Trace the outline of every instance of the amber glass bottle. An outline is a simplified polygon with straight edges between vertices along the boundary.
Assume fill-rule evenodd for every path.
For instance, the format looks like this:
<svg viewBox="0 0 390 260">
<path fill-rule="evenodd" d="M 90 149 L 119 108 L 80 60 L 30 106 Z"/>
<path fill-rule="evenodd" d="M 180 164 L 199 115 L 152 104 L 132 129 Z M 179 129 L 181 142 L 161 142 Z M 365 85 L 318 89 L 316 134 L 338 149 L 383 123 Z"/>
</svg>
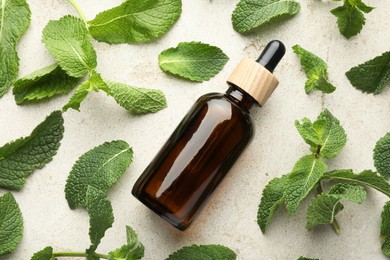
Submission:
<svg viewBox="0 0 390 260">
<path fill-rule="evenodd" d="M 280 41 L 272 41 L 267 46 L 256 62 L 245 58 L 240 63 L 228 79 L 229 88 L 225 94 L 213 93 L 207 94 L 198 99 L 151 163 L 145 170 L 134 186 L 132 192 L 134 196 L 159 215 L 180 230 L 185 230 L 192 222 L 201 207 L 226 175 L 229 170 L 251 140 L 254 132 L 250 109 L 255 105 L 263 105 L 276 87 L 279 81 L 271 73 L 285 53 L 285 46 Z"/>
</svg>

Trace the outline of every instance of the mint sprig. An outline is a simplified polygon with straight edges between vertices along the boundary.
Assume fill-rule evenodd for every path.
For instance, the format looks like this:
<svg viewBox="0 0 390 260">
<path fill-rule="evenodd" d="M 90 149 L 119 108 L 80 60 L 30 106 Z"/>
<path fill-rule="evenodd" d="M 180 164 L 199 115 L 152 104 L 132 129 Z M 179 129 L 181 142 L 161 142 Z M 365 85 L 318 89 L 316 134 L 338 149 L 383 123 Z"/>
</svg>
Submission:
<svg viewBox="0 0 390 260">
<path fill-rule="evenodd" d="M 318 90 L 324 93 L 331 93 L 335 91 L 336 87 L 331 84 L 328 80 L 328 73 L 327 69 L 328 67 L 326 63 L 319 57 L 311 52 L 308 51 L 298 45 L 294 45 L 292 48 L 294 52 L 300 57 L 301 66 L 307 76 L 308 79 L 305 84 L 305 89 L 306 95 L 313 91 Z"/>
<path fill-rule="evenodd" d="M 273 216 L 280 205 L 284 203 L 290 215 L 295 213 L 301 201 L 305 199 L 309 193 L 317 187 L 317 191 L 318 195 L 312 200 L 307 213 L 307 228 L 311 231 L 316 225 L 325 224 L 331 224 L 338 234 L 341 230 L 335 217 L 344 207 L 339 200 L 348 200 L 359 204 L 362 203 L 366 196 L 363 186 L 367 186 L 375 189 L 390 197 L 390 184 L 381 176 L 370 170 L 366 170 L 358 174 L 354 174 L 352 170 L 334 170 L 330 172 L 325 172 L 328 166 L 325 159 L 332 158 L 338 155 L 346 143 L 347 136 L 338 119 L 325 109 L 312 124 L 309 119 L 305 118 L 295 123 L 298 131 L 306 143 L 310 145 L 311 155 L 307 155 L 301 158 L 295 165 L 291 172 L 279 178 L 275 178 L 268 183 L 263 191 L 258 213 L 257 217 L 259 226 L 264 234 Z M 327 180 L 340 181 L 344 183 L 337 183 L 328 191 L 322 191 L 322 182 Z M 380 156 L 380 161 L 387 157 Z"/>
<path fill-rule="evenodd" d="M 368 6 L 361 1 L 363 0 L 343 0 L 343 5 L 331 10 L 332 14 L 337 17 L 337 22 L 340 33 L 347 39 L 360 33 L 365 23 L 364 13 L 369 13 L 375 8 Z"/>
</svg>

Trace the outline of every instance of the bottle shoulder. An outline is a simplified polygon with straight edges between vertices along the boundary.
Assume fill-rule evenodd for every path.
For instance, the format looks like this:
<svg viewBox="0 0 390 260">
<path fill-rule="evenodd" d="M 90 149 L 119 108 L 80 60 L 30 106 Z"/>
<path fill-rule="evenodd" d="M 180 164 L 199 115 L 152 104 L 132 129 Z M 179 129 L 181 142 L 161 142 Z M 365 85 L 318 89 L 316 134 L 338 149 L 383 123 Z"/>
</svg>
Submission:
<svg viewBox="0 0 390 260">
<path fill-rule="evenodd" d="M 224 93 L 207 93 L 199 98 L 195 105 L 200 106 L 207 106 L 209 111 L 210 112 L 215 111 L 219 116 L 223 116 L 227 119 L 235 120 L 233 119 L 239 119 L 238 121 L 242 122 L 252 128 L 253 122 L 251 116 L 250 111 L 247 110 L 239 106 L 239 105 L 235 99 Z"/>
</svg>

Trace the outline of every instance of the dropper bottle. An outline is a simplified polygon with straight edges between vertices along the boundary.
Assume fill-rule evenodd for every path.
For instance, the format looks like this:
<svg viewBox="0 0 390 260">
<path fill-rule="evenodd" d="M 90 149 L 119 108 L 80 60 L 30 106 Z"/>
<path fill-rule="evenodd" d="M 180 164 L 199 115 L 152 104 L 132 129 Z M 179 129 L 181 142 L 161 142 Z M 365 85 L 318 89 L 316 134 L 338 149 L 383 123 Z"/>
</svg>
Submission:
<svg viewBox="0 0 390 260">
<path fill-rule="evenodd" d="M 285 48 L 282 42 L 275 40 L 269 43 L 256 61 L 244 58 L 234 70 L 227 81 L 229 88 L 225 94 L 215 93 L 206 94 L 199 98 L 181 122 L 165 144 L 134 185 L 132 194 L 153 211 L 178 229 L 185 230 L 193 221 L 200 209 L 226 175 L 245 148 L 252 139 L 254 131 L 250 111 L 255 104 L 262 107 L 278 85 L 278 81 L 272 73 L 275 68 L 285 53 Z"/>
</svg>

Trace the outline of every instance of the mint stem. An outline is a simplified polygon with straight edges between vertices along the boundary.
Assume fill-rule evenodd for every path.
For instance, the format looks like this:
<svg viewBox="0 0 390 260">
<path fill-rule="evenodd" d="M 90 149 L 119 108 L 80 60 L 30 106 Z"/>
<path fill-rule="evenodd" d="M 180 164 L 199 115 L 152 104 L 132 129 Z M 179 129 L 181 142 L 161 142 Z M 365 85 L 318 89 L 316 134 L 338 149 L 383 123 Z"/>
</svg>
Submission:
<svg viewBox="0 0 390 260">
<path fill-rule="evenodd" d="M 53 252 L 52 257 L 87 257 L 88 255 L 87 253 L 83 252 Z M 101 254 L 97 253 L 94 253 L 92 256 L 99 258 L 108 259 L 108 255 Z"/>
<path fill-rule="evenodd" d="M 334 218 L 332 224 L 332 226 L 335 231 L 339 236 L 341 232 L 340 231 L 340 227 L 338 223 L 336 218 Z"/>
<path fill-rule="evenodd" d="M 78 13 L 80 17 L 84 22 L 87 28 L 89 27 L 87 18 L 86 17 L 81 9 L 77 3 L 73 0 L 68 0 L 68 1 L 75 9 Z"/>
</svg>

